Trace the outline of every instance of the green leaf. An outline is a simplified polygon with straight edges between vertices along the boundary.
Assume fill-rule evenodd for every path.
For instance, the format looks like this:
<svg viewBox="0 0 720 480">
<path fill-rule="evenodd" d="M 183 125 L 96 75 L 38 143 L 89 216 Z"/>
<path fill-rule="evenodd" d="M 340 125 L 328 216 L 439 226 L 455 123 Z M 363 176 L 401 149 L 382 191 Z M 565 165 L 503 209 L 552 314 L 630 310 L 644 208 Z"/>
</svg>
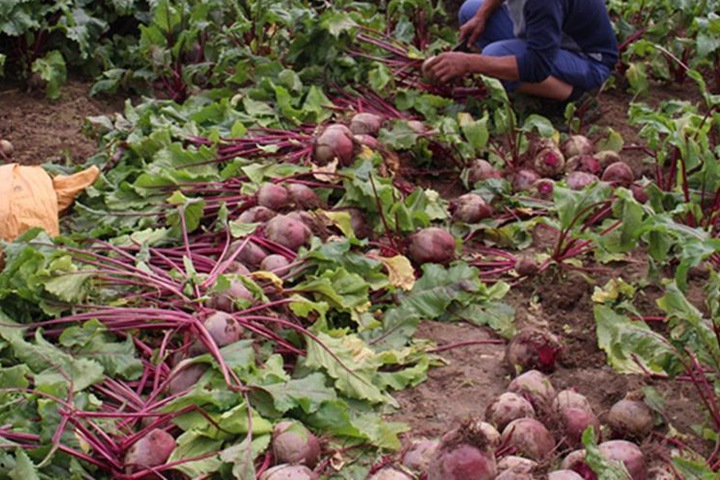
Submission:
<svg viewBox="0 0 720 480">
<path fill-rule="evenodd" d="M 312 413 L 318 410 L 322 403 L 335 400 L 337 396 L 334 390 L 326 385 L 326 377 L 322 374 L 317 372 L 300 379 L 292 379 L 285 382 L 266 385 L 261 385 L 260 388 L 268 393 L 272 396 L 274 405 L 277 410 L 283 413 L 299 406 L 306 413 Z"/>
<path fill-rule="evenodd" d="M 65 84 L 67 77 L 67 72 L 65 60 L 59 51 L 54 50 L 47 53 L 45 56 L 34 61 L 32 65 L 32 72 L 38 74 L 41 79 L 46 83 L 45 89 L 47 97 L 52 100 L 57 100 L 60 96 L 60 87 Z"/>
<path fill-rule="evenodd" d="M 10 478 L 13 480 L 40 480 L 37 469 L 26 453 L 24 449 L 18 448 L 15 455 L 16 461 L 16 466 L 10 474 Z"/>
<path fill-rule="evenodd" d="M 232 473 L 234 478 L 238 480 L 255 480 L 256 476 L 254 461 L 257 456 L 268 448 L 271 439 L 271 435 L 263 435 L 252 438 L 251 443 L 247 437 L 240 443 L 223 450 L 220 455 L 223 462 L 233 464 Z"/>
<path fill-rule="evenodd" d="M 618 461 L 614 462 L 609 460 L 602 455 L 595 441 L 595 435 L 593 432 L 593 427 L 588 427 L 584 432 L 582 436 L 582 440 L 587 453 L 585 459 L 587 463 L 598 476 L 598 480 L 631 480 L 631 477 L 623 463 Z"/>
</svg>

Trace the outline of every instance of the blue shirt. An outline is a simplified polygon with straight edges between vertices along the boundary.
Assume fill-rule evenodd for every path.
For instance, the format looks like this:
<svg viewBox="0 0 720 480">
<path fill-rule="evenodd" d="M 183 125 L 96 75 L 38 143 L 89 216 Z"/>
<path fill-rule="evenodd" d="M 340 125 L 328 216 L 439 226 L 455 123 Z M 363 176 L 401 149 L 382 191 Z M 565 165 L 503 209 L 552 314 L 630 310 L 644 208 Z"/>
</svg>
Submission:
<svg viewBox="0 0 720 480">
<path fill-rule="evenodd" d="M 582 56 L 598 61 L 613 69 L 618 57 L 617 41 L 604 0 L 507 0 L 508 8 L 514 24 L 516 37 L 527 41 L 527 50 L 525 54 L 517 57 L 520 81 L 534 83 L 543 82 L 550 74 L 550 69 L 557 53 L 561 49 L 576 51 Z"/>
</svg>

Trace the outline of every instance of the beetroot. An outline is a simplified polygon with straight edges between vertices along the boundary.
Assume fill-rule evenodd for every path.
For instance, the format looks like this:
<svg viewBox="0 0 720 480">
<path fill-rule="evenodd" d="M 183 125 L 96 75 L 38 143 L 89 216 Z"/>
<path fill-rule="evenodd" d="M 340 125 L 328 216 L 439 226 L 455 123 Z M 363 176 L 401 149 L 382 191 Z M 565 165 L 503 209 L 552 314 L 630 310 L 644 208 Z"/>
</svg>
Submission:
<svg viewBox="0 0 720 480">
<path fill-rule="evenodd" d="M 575 190 L 581 190 L 588 186 L 593 184 L 600 180 L 597 176 L 586 172 L 580 171 L 576 171 L 570 173 L 567 177 L 566 183 L 570 189 Z"/>
<path fill-rule="evenodd" d="M 429 67 L 436 57 L 432 56 L 423 61 L 421 68 L 424 83 L 434 84 L 436 82 L 436 78 L 433 75 Z"/>
<path fill-rule="evenodd" d="M 475 194 L 469 193 L 452 200 L 450 203 L 449 209 L 452 214 L 454 220 L 457 221 L 470 224 L 477 223 L 484 219 L 492 216 L 493 210 L 491 206 L 481 197 Z"/>
<path fill-rule="evenodd" d="M 231 280 L 229 288 L 220 292 L 216 292 L 211 295 L 207 303 L 208 308 L 219 310 L 226 312 L 231 312 L 235 311 L 235 302 L 241 300 L 251 302 L 255 299 L 252 294 L 247 288 L 243 282 L 239 280 Z"/>
<path fill-rule="evenodd" d="M 357 134 L 353 136 L 354 141 L 361 145 L 369 148 L 375 150 L 379 149 L 381 145 L 379 141 L 374 137 L 370 135 L 362 134 Z"/>
<path fill-rule="evenodd" d="M 518 258 L 515 264 L 515 270 L 517 274 L 523 277 L 527 277 L 536 275 L 539 271 L 540 267 L 534 259 L 527 257 L 522 256 Z"/>
<path fill-rule="evenodd" d="M 564 155 L 568 158 L 580 155 L 591 154 L 594 149 L 592 142 L 587 137 L 580 135 L 572 135 L 562 144 L 561 148 Z"/>
<path fill-rule="evenodd" d="M 350 129 L 353 134 L 358 135 L 366 135 L 377 136 L 381 127 L 384 119 L 378 115 L 370 113 L 357 113 L 351 120 Z"/>
<path fill-rule="evenodd" d="M 455 258 L 455 254 L 456 242 L 454 237 L 446 230 L 436 227 L 430 227 L 419 231 L 409 237 L 408 250 L 409 257 L 418 264 L 431 263 L 447 264 Z"/>
<path fill-rule="evenodd" d="M 518 394 L 510 392 L 505 392 L 498 397 L 495 401 L 486 408 L 485 415 L 486 419 L 500 430 L 504 429 L 510 422 L 520 418 L 535 418 L 535 411 L 531 403 Z"/>
<path fill-rule="evenodd" d="M 320 454 L 320 446 L 318 440 L 305 426 L 300 423 L 291 421 L 281 421 L 274 427 L 272 435 L 272 445 L 273 451 L 276 461 L 283 463 L 300 464 L 305 464 L 312 468 L 317 464 Z"/>
<path fill-rule="evenodd" d="M 230 274 L 234 274 L 241 275 L 245 276 L 251 273 L 249 269 L 241 262 L 234 261 L 226 268 L 225 273 Z"/>
<path fill-rule="evenodd" d="M 285 187 L 293 204 L 297 207 L 307 209 L 317 208 L 321 203 L 319 198 L 313 189 L 305 185 L 296 183 L 290 183 Z"/>
<path fill-rule="evenodd" d="M 475 183 L 493 178 L 501 178 L 501 174 L 487 161 L 483 159 L 474 159 L 468 169 L 468 183 L 473 186 Z"/>
<path fill-rule="evenodd" d="M 428 132 L 428 128 L 423 122 L 415 120 L 411 120 L 407 122 L 407 125 L 411 130 L 420 135 L 426 134 Z"/>
<path fill-rule="evenodd" d="M 246 210 L 239 215 L 238 221 L 245 223 L 261 223 L 269 220 L 278 214 L 277 213 L 264 206 L 256 206 Z"/>
<path fill-rule="evenodd" d="M 281 255 L 274 254 L 266 257 L 261 263 L 260 268 L 265 271 L 269 271 L 274 273 L 279 276 L 283 276 L 289 272 L 289 267 L 290 263 L 288 259 Z"/>
<path fill-rule="evenodd" d="M 536 181 L 532 186 L 530 190 L 532 191 L 534 196 L 543 199 L 552 199 L 553 197 L 555 185 L 555 181 L 551 179 L 541 178 Z"/>
<path fill-rule="evenodd" d="M 644 204 L 649 201 L 649 196 L 644 187 L 638 183 L 633 183 L 630 187 L 633 197 L 638 203 Z"/>
<path fill-rule="evenodd" d="M 406 467 L 416 471 L 425 471 L 434 454 L 438 447 L 439 443 L 437 440 L 420 439 L 413 441 L 403 456 L 402 460 L 402 464 Z"/>
<path fill-rule="evenodd" d="M 636 438 L 641 439 L 649 435 L 654 426 L 654 419 L 651 409 L 642 401 L 630 399 L 623 399 L 613 405 L 608 414 L 607 421 L 615 437 L 622 438 Z"/>
<path fill-rule="evenodd" d="M 536 370 L 531 370 L 520 375 L 511 382 L 507 390 L 527 397 L 536 409 L 539 407 L 543 409 L 550 405 L 556 394 L 555 390 L 548 378 L 540 372 Z"/>
<path fill-rule="evenodd" d="M 522 169 L 514 173 L 511 181 L 512 187 L 514 191 L 519 192 L 531 190 L 532 186 L 541 178 L 535 171 L 524 169 Z"/>
<path fill-rule="evenodd" d="M 5 139 L 0 139 L 0 157 L 4 157 L 8 158 L 12 156 L 14 152 L 14 147 L 11 142 Z"/>
<path fill-rule="evenodd" d="M 212 339 L 219 348 L 229 345 L 239 340 L 243 334 L 243 329 L 236 319 L 227 313 L 222 311 L 217 311 L 209 316 L 204 322 L 204 326 Z M 190 350 L 190 354 L 197 354 L 207 352 L 206 346 L 198 340 L 193 345 Z"/>
<path fill-rule="evenodd" d="M 552 372 L 555 368 L 555 363 L 562 350 L 560 342 L 558 338 L 550 333 L 532 328 L 525 328 L 516 334 L 508 344 L 505 354 L 505 362 L 515 374 L 528 370 L 538 370 L 544 372 Z"/>
<path fill-rule="evenodd" d="M 517 472 L 510 470 L 505 470 L 499 474 L 496 478 L 496 480 L 533 480 L 536 478 L 532 474 L 523 472 Z"/>
<path fill-rule="evenodd" d="M 571 470 L 557 470 L 559 471 L 549 472 L 547 480 L 585 480 L 579 474 Z"/>
<path fill-rule="evenodd" d="M 539 151 L 532 162 L 536 172 L 542 176 L 551 177 L 557 176 L 564 172 L 565 164 L 565 159 L 561 151 L 555 147 L 551 146 Z"/>
<path fill-rule="evenodd" d="M 569 172 L 580 171 L 592 174 L 598 174 L 602 170 L 602 166 L 599 160 L 598 160 L 592 155 L 586 154 L 571 157 L 566 163 L 566 170 Z"/>
<path fill-rule="evenodd" d="M 242 249 L 236 257 L 236 259 L 246 265 L 256 268 L 258 267 L 267 254 L 263 248 L 250 241 L 246 243 L 243 241 L 235 241 L 232 246 L 234 251 L 245 243 Z"/>
<path fill-rule="evenodd" d="M 317 476 L 307 467 L 303 465 L 297 465 L 281 464 L 283 465 L 278 465 L 267 470 L 260 476 L 260 480 L 316 480 Z"/>
<path fill-rule="evenodd" d="M 197 382 L 207 370 L 208 366 L 204 364 L 193 364 L 181 363 L 169 373 L 169 380 L 167 386 L 168 393 L 171 395 L 176 395 L 184 392 L 194 386 Z"/>
<path fill-rule="evenodd" d="M 401 471 L 391 467 L 386 467 L 371 476 L 368 480 L 413 480 L 413 477 Z"/>
<path fill-rule="evenodd" d="M 622 162 L 615 162 L 608 166 L 602 174 L 602 180 L 611 183 L 626 187 L 628 187 L 634 182 L 634 175 L 630 167 L 626 164 Z"/>
<path fill-rule="evenodd" d="M 584 396 L 571 389 L 567 389 L 558 393 L 553 402 L 553 410 L 558 412 L 563 408 L 578 408 L 590 413 L 594 412 L 588 399 Z"/>
<path fill-rule="evenodd" d="M 285 215 L 281 215 L 275 217 L 266 223 L 263 230 L 267 239 L 294 251 L 298 251 L 301 246 L 306 245 L 311 236 L 310 230 L 304 223 Z"/>
<path fill-rule="evenodd" d="M 498 471 L 511 471 L 515 473 L 530 473 L 540 465 L 536 462 L 526 458 L 511 455 L 504 457 L 498 461 Z"/>
<path fill-rule="evenodd" d="M 615 462 L 622 462 L 633 480 L 647 480 L 647 468 L 643 454 L 637 445 L 623 440 L 612 440 L 599 445 L 600 454 L 606 459 Z M 571 470 L 581 474 L 589 474 L 591 478 L 596 478 L 589 466 L 584 461 L 586 454 L 585 450 L 578 450 L 571 453 L 563 460 L 561 468 Z"/>
<path fill-rule="evenodd" d="M 314 157 L 316 162 L 321 165 L 325 165 L 337 158 L 340 164 L 344 166 L 350 166 L 354 158 L 354 146 L 352 133 L 346 126 L 339 124 L 332 124 L 323 131 L 316 140 L 314 148 Z"/>
<path fill-rule="evenodd" d="M 613 163 L 620 162 L 621 158 L 617 152 L 613 151 L 602 151 L 594 154 L 595 159 L 600 163 L 602 169 Z"/>
<path fill-rule="evenodd" d="M 282 186 L 271 183 L 266 183 L 262 185 L 257 194 L 257 201 L 259 206 L 267 208 L 271 210 L 281 210 L 287 207 L 290 200 L 290 195 L 287 189 Z"/>
<path fill-rule="evenodd" d="M 542 461 L 555 449 L 555 443 L 552 435 L 543 424 L 536 420 L 531 418 L 522 418 L 513 421 L 504 428 L 502 435 L 502 441 L 504 445 L 514 447 L 518 454 L 537 461 Z"/>
<path fill-rule="evenodd" d="M 558 413 L 563 434 L 564 443 L 569 447 L 577 447 L 582 445 L 582 436 L 584 432 L 588 427 L 592 426 L 596 440 L 599 438 L 600 428 L 600 424 L 596 416 L 592 413 L 580 408 L 568 407 L 562 407 Z"/>
<path fill-rule="evenodd" d="M 453 429 L 446 433 L 441 439 L 441 444 L 444 445 L 462 443 L 467 439 L 471 439 L 470 443 L 480 448 L 484 451 L 489 450 L 495 450 L 500 444 L 501 435 L 493 425 L 475 418 L 470 418 L 463 423 L 460 427 Z"/>
<path fill-rule="evenodd" d="M 439 448 L 428 467 L 427 474 L 427 480 L 493 480 L 496 475 L 496 464 L 494 456 L 491 452 L 486 452 L 468 444 L 462 444 L 449 448 Z"/>
<path fill-rule="evenodd" d="M 159 466 L 164 464 L 169 458 L 176 446 L 175 440 L 171 435 L 164 431 L 159 429 L 154 429 L 135 442 L 126 453 L 124 461 L 125 470 L 129 474 L 145 469 Z"/>
</svg>

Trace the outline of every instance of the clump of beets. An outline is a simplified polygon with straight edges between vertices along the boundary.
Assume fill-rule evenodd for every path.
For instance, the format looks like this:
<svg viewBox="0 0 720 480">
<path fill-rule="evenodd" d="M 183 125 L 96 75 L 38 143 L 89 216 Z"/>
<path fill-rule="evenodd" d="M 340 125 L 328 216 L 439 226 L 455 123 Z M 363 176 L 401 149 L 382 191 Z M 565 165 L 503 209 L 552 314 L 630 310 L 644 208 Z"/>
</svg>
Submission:
<svg viewBox="0 0 720 480">
<path fill-rule="evenodd" d="M 579 171 L 589 173 L 594 175 L 598 174 L 602 170 L 602 166 L 599 160 L 596 159 L 595 156 L 588 154 L 573 156 L 566 162 L 566 170 L 569 172 Z"/>
<path fill-rule="evenodd" d="M 309 242 L 311 235 L 311 231 L 304 223 L 286 215 L 281 215 L 275 217 L 266 223 L 263 229 L 266 238 L 271 241 L 294 251 L 298 251 L 298 249 Z"/>
<path fill-rule="evenodd" d="M 371 476 L 368 480 L 413 480 L 413 477 L 395 468 L 391 467 L 385 467 Z"/>
<path fill-rule="evenodd" d="M 571 190 L 581 190 L 599 181 L 598 177 L 596 175 L 582 171 L 575 171 L 570 173 L 567 177 L 566 182 L 568 186 Z"/>
<path fill-rule="evenodd" d="M 532 328 L 524 328 L 517 333 L 510 341 L 507 346 L 505 354 L 505 362 L 511 369 L 514 374 L 520 373 L 529 370 L 537 370 L 543 372 L 552 372 L 555 368 L 555 364 L 562 350 L 562 346 L 558 338 L 554 335 L 548 332 Z"/>
<path fill-rule="evenodd" d="M 260 476 L 260 480 L 316 480 L 317 476 L 307 467 L 303 465 L 294 465 L 284 464 L 275 466 L 267 470 Z"/>
<path fill-rule="evenodd" d="M 535 419 L 529 418 L 522 418 L 513 421 L 505 427 L 502 433 L 502 444 L 513 447 L 518 454 L 529 458 L 533 460 L 540 461 L 544 460 L 555 449 L 555 442 L 552 435 L 544 425 Z"/>
<path fill-rule="evenodd" d="M 616 402 L 611 408 L 607 417 L 607 422 L 614 436 L 618 438 L 633 438 L 642 439 L 651 433 L 654 427 L 654 420 L 652 412 L 644 401 L 627 398 Z"/>
<path fill-rule="evenodd" d="M 443 436 L 440 444 L 431 460 L 427 470 L 427 480 L 465 480 L 469 479 L 478 480 L 493 480 L 497 473 L 497 468 L 491 440 L 486 435 L 486 428 L 475 419 L 470 419 L 456 429 Z"/>
<path fill-rule="evenodd" d="M 378 135 L 384 119 L 378 115 L 370 113 L 358 113 L 353 116 L 351 120 L 350 129 L 351 132 L 356 135 L 369 135 L 374 137 Z"/>
<path fill-rule="evenodd" d="M 498 430 L 503 430 L 509 423 L 520 418 L 534 418 L 536 413 L 531 403 L 520 395 L 512 392 L 505 392 L 486 408 L 485 415 L 487 421 L 496 426 Z"/>
<path fill-rule="evenodd" d="M 0 153 L 0 157 L 5 156 L 3 157 L 8 158 L 12 156 L 14 152 L 14 147 L 11 142 L 5 139 L 0 139 Z"/>
<path fill-rule="evenodd" d="M 473 224 L 478 222 L 493 215 L 493 209 L 483 198 L 475 194 L 469 193 L 452 200 L 448 206 L 454 220 L 462 223 Z"/>
<path fill-rule="evenodd" d="M 319 207 L 321 203 L 319 198 L 313 189 L 304 184 L 294 183 L 290 183 L 284 187 L 289 194 L 290 200 L 297 208 L 310 209 Z"/>
<path fill-rule="evenodd" d="M 582 135 L 572 135 L 562 144 L 561 149 L 564 155 L 568 158 L 574 157 L 580 155 L 592 154 L 594 147 L 591 141 L 586 137 Z"/>
<path fill-rule="evenodd" d="M 561 151 L 557 148 L 553 146 L 549 146 L 539 151 L 535 156 L 533 163 L 535 171 L 542 176 L 547 177 L 554 177 L 563 173 L 565 168 L 565 159 Z"/>
<path fill-rule="evenodd" d="M 252 302 L 254 299 L 253 295 L 241 280 L 234 279 L 230 281 L 229 287 L 225 290 L 217 292 L 211 294 L 208 300 L 207 305 L 209 308 L 226 312 L 231 312 L 235 311 L 235 305 L 237 301 L 243 301 Z"/>
<path fill-rule="evenodd" d="M 257 194 L 257 201 L 259 206 L 268 208 L 268 209 L 277 211 L 286 208 L 290 200 L 290 195 L 287 189 L 280 185 L 269 183 L 265 183 L 260 188 Z"/>
<path fill-rule="evenodd" d="M 318 439 L 305 426 L 298 422 L 290 421 L 282 421 L 275 425 L 272 435 L 272 447 L 274 456 L 277 462 L 295 464 L 303 464 L 312 468 L 317 464 L 320 454 L 320 445 Z"/>
<path fill-rule="evenodd" d="M 520 375 L 512 380 L 508 388 L 510 392 L 516 393 L 525 397 L 530 401 L 535 409 L 543 411 L 548 407 L 556 396 L 556 391 L 547 376 L 536 370 L 530 370 Z"/>
<path fill-rule="evenodd" d="M 634 174 L 629 166 L 623 162 L 616 162 L 609 165 L 604 171 L 602 175 L 602 180 L 607 182 L 625 187 L 629 187 L 634 181 Z"/>
<path fill-rule="evenodd" d="M 276 216 L 277 214 L 276 212 L 270 209 L 265 206 L 256 206 L 248 209 L 241 213 L 238 218 L 239 221 L 245 223 L 262 223 L 267 221 Z"/>
<path fill-rule="evenodd" d="M 176 441 L 171 435 L 164 431 L 159 429 L 153 429 L 134 443 L 126 453 L 124 461 L 125 472 L 129 474 L 153 467 L 157 467 L 166 463 L 176 446 Z"/>
<path fill-rule="evenodd" d="M 468 168 L 468 182 L 471 186 L 478 182 L 494 178 L 501 178 L 500 172 L 491 165 L 487 160 L 481 159 L 474 159 Z"/>
<path fill-rule="evenodd" d="M 455 258 L 456 240 L 448 231 L 438 227 L 430 227 L 418 231 L 410 236 L 407 249 L 409 257 L 418 264 L 431 263 L 448 264 Z"/>
<path fill-rule="evenodd" d="M 404 454 L 402 460 L 402 464 L 406 467 L 419 472 L 425 471 L 439 445 L 439 440 L 421 439 L 417 439 L 412 442 Z"/>
<path fill-rule="evenodd" d="M 531 189 L 540 178 L 540 176 L 535 171 L 526 169 L 522 169 L 515 172 L 512 177 L 511 182 L 512 187 L 515 192 L 520 192 L 532 190 Z"/>
<path fill-rule="evenodd" d="M 315 142 L 314 151 L 314 158 L 317 163 L 321 165 L 326 165 L 337 158 L 342 167 L 351 165 L 354 158 L 354 145 L 352 132 L 345 125 L 339 124 L 331 124 L 319 135 Z"/>
</svg>

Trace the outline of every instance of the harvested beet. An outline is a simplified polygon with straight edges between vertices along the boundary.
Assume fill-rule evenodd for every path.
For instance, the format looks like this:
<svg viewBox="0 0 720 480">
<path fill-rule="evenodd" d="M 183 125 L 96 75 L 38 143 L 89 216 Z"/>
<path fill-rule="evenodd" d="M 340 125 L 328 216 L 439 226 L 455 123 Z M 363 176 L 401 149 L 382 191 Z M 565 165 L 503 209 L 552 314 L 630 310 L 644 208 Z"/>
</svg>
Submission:
<svg viewBox="0 0 720 480">
<path fill-rule="evenodd" d="M 481 159 L 474 159 L 471 163 L 468 169 L 468 183 L 473 186 L 475 183 L 493 178 L 501 178 L 500 172 L 491 165 L 487 160 Z"/>
<path fill-rule="evenodd" d="M 267 239 L 294 251 L 298 251 L 300 247 L 308 243 L 311 236 L 311 230 L 303 223 L 286 215 L 281 215 L 275 217 L 266 223 L 263 230 Z"/>
<path fill-rule="evenodd" d="M 638 446 L 630 442 L 622 440 L 613 440 L 599 444 L 599 450 L 601 455 L 608 460 L 623 463 L 630 474 L 632 480 L 647 480 L 647 468 L 643 453 Z M 569 454 L 562 462 L 561 468 L 564 469 L 572 470 L 582 475 L 589 474 L 591 478 L 596 478 L 589 467 L 584 460 L 586 455 L 585 450 L 577 450 Z"/>
<path fill-rule="evenodd" d="M 371 476 L 368 480 L 413 480 L 413 477 L 403 472 L 392 467 L 385 467 Z"/>
<path fill-rule="evenodd" d="M 496 478 L 496 480 L 534 480 L 535 478 L 531 473 L 515 472 L 510 470 L 506 470 L 501 472 Z"/>
<path fill-rule="evenodd" d="M 579 171 L 597 175 L 602 169 L 602 165 L 593 155 L 587 154 L 582 155 L 578 155 L 570 158 L 566 163 L 566 171 L 570 172 Z"/>
<path fill-rule="evenodd" d="M 210 295 L 207 305 L 209 308 L 226 312 L 231 312 L 235 311 L 235 305 L 236 301 L 245 300 L 243 301 L 252 302 L 254 298 L 252 294 L 241 280 L 231 280 L 229 288 L 220 292 L 216 292 Z"/>
<path fill-rule="evenodd" d="M 306 185 L 297 183 L 289 183 L 285 188 L 289 194 L 289 197 L 292 203 L 297 207 L 307 209 L 317 208 L 321 202 L 314 190 Z"/>
<path fill-rule="evenodd" d="M 498 461 L 498 470 L 502 472 L 508 470 L 517 473 L 532 473 L 539 466 L 538 462 L 522 457 L 510 455 L 504 457 Z"/>
<path fill-rule="evenodd" d="M 289 272 L 289 268 L 290 262 L 287 258 L 281 255 L 273 254 L 266 257 L 263 261 L 260 266 L 261 270 L 272 272 L 279 276 L 283 276 Z"/>
<path fill-rule="evenodd" d="M 3 157 L 8 158 L 12 156 L 14 152 L 14 147 L 11 142 L 5 139 L 0 139 L 0 157 Z"/>
<path fill-rule="evenodd" d="M 574 448 L 582 445 L 582 436 L 585 430 L 589 427 L 593 427 L 595 439 L 599 439 L 600 429 L 600 424 L 598 419 L 593 413 L 581 408 L 569 407 L 563 407 L 559 410 L 558 414 L 562 430 L 564 443 L 569 447 Z"/>
<path fill-rule="evenodd" d="M 441 445 L 465 443 L 469 443 L 479 448 L 484 451 L 490 450 L 494 450 L 500 445 L 501 436 L 497 429 L 491 424 L 476 418 L 470 418 L 463 423 L 460 427 L 453 429 L 446 433 L 441 439 Z"/>
<path fill-rule="evenodd" d="M 447 264 L 455 258 L 456 241 L 454 237 L 447 231 L 441 228 L 435 227 L 430 227 L 421 230 L 410 236 L 407 252 L 410 258 L 418 264 L 431 263 Z"/>
<path fill-rule="evenodd" d="M 553 402 L 553 411 L 558 412 L 563 408 L 578 408 L 590 413 L 594 412 L 587 398 L 583 395 L 571 389 L 567 389 L 558 393 Z"/>
<path fill-rule="evenodd" d="M 407 122 L 407 125 L 411 130 L 420 135 L 426 134 L 428 132 L 428 128 L 423 122 L 416 120 L 411 120 Z"/>
<path fill-rule="evenodd" d="M 576 191 L 581 190 L 599 181 L 598 177 L 592 174 L 580 171 L 576 171 L 570 173 L 567 178 L 566 182 L 569 188 Z"/>
<path fill-rule="evenodd" d="M 357 134 L 353 136 L 354 141 L 361 145 L 369 148 L 375 150 L 379 149 L 381 145 L 379 141 L 374 137 L 370 135 L 364 134 Z"/>
<path fill-rule="evenodd" d="M 615 184 L 626 187 L 630 187 L 634 180 L 634 175 L 630 167 L 623 162 L 615 162 L 607 167 L 603 173 L 602 180 L 613 184 Z"/>
<path fill-rule="evenodd" d="M 505 354 L 505 362 L 511 369 L 514 374 L 529 370 L 538 370 L 544 372 L 552 372 L 555 368 L 555 363 L 563 349 L 558 338 L 549 332 L 539 330 L 532 328 L 525 328 L 518 332 L 509 342 Z"/>
<path fill-rule="evenodd" d="M 180 364 L 170 372 L 167 387 L 168 393 L 171 395 L 176 395 L 186 391 L 194 386 L 197 382 L 207 370 L 208 366 L 204 364 Z"/>
<path fill-rule="evenodd" d="M 594 156 L 597 159 L 601 166 L 601 168 L 605 168 L 611 164 L 617 162 L 621 162 L 621 157 L 616 151 L 603 151 L 595 153 Z"/>
<path fill-rule="evenodd" d="M 484 219 L 493 216 L 493 209 L 483 198 L 475 194 L 470 193 L 461 196 L 451 201 L 449 207 L 453 220 L 469 224 L 477 223 Z"/>
<path fill-rule="evenodd" d="M 378 115 L 370 113 L 358 113 L 352 117 L 350 127 L 351 132 L 356 135 L 370 135 L 374 137 L 378 135 L 384 119 Z"/>
<path fill-rule="evenodd" d="M 515 270 L 517 274 L 524 277 L 528 277 L 536 275 L 540 271 L 540 267 L 534 259 L 527 257 L 523 256 L 518 258 L 515 264 Z"/>
<path fill-rule="evenodd" d="M 568 158 L 580 155 L 591 154 L 594 149 L 592 142 L 586 137 L 582 135 L 572 135 L 562 144 L 561 149 L 564 155 Z"/>
<path fill-rule="evenodd" d="M 623 399 L 613 405 L 608 414 L 607 421 L 615 437 L 622 438 L 636 438 L 641 439 L 650 434 L 654 426 L 654 419 L 651 409 L 641 400 Z"/>
<path fill-rule="evenodd" d="M 273 453 L 277 461 L 282 463 L 299 464 L 307 465 L 312 468 L 317 464 L 320 454 L 320 447 L 318 439 L 305 426 L 298 422 L 288 421 L 281 421 L 274 427 L 272 435 L 272 443 Z"/>
<path fill-rule="evenodd" d="M 532 189 L 533 185 L 541 178 L 535 171 L 525 169 L 521 169 L 513 174 L 511 182 L 513 190 L 516 192 L 528 191 Z"/>
<path fill-rule="evenodd" d="M 245 223 L 262 223 L 267 221 L 276 216 L 277 214 L 276 212 L 264 206 L 256 206 L 246 210 L 239 215 L 238 221 Z"/>
<path fill-rule="evenodd" d="M 582 476 L 575 472 L 571 470 L 557 470 L 559 471 L 549 472 L 547 480 L 584 480 Z"/>
<path fill-rule="evenodd" d="M 226 268 L 224 273 L 229 274 L 234 274 L 241 275 L 245 276 L 251 273 L 249 269 L 242 263 L 237 261 L 229 263 L 231 264 Z"/>
<path fill-rule="evenodd" d="M 439 440 L 419 439 L 414 441 L 413 441 L 403 456 L 402 463 L 404 466 L 413 470 L 421 472 L 425 471 L 437 449 L 439 444 Z"/>
<path fill-rule="evenodd" d="M 171 435 L 164 431 L 159 429 L 153 429 L 132 445 L 126 453 L 124 460 L 125 471 L 130 474 L 136 472 L 149 468 L 156 467 L 164 464 L 169 458 L 176 446 L 175 440 Z"/>
<path fill-rule="evenodd" d="M 460 444 L 449 449 L 439 448 L 428 467 L 427 474 L 427 480 L 493 480 L 496 476 L 496 464 L 494 456 L 491 452 L 486 452 L 468 444 Z"/>
<path fill-rule="evenodd" d="M 540 178 L 533 184 L 530 190 L 533 194 L 535 196 L 542 199 L 552 199 L 554 194 L 555 185 L 555 181 L 551 179 Z"/>
<path fill-rule="evenodd" d="M 551 434 L 543 424 L 536 420 L 531 418 L 522 418 L 513 421 L 504 428 L 502 435 L 502 441 L 504 445 L 514 447 L 517 453 L 537 461 L 542 461 L 555 449 L 555 442 Z"/>
<path fill-rule="evenodd" d="M 373 232 L 371 227 L 367 221 L 365 213 L 361 210 L 357 208 L 349 208 L 345 210 L 350 216 L 351 226 L 356 238 L 362 239 L 371 237 Z"/>
<path fill-rule="evenodd" d="M 633 183 L 630 187 L 633 197 L 638 203 L 644 204 L 649 201 L 649 196 L 644 187 L 637 183 Z"/>
<path fill-rule="evenodd" d="M 556 392 L 549 379 L 539 371 L 535 370 L 531 370 L 520 375 L 510 383 L 508 390 L 528 398 L 535 408 L 545 409 L 552 401 L 556 397 Z"/>
<path fill-rule="evenodd" d="M 565 159 L 561 151 L 555 147 L 550 146 L 540 150 L 536 155 L 533 161 L 533 165 L 536 172 L 542 176 L 547 177 L 554 177 L 563 173 L 565 168 Z"/>
<path fill-rule="evenodd" d="M 435 84 L 436 80 L 429 67 L 432 62 L 436 57 L 432 56 L 423 61 L 421 68 L 424 83 Z"/>
<path fill-rule="evenodd" d="M 288 191 L 285 187 L 271 183 L 266 183 L 262 185 L 257 194 L 257 201 L 259 206 L 268 208 L 268 209 L 277 211 L 285 209 L 288 205 L 290 201 L 290 195 Z"/>
<path fill-rule="evenodd" d="M 278 465 L 267 470 L 260 476 L 260 480 L 316 480 L 317 476 L 307 467 L 303 465 L 294 465 L 285 464 L 281 465 Z"/>
<path fill-rule="evenodd" d="M 508 424 L 517 419 L 522 418 L 535 418 L 535 411 L 530 402 L 518 394 L 511 392 L 505 392 L 486 408 L 485 415 L 486 419 L 500 430 L 504 429 Z"/>
<path fill-rule="evenodd" d="M 245 240 L 233 242 L 232 249 L 234 251 L 242 246 L 242 250 L 237 254 L 236 259 L 244 264 L 254 268 L 258 267 L 267 254 L 264 249 L 251 241 L 245 242 Z"/>
<path fill-rule="evenodd" d="M 316 140 L 314 148 L 314 158 L 317 163 L 321 165 L 325 165 L 337 158 L 340 164 L 344 166 L 350 166 L 354 158 L 354 146 L 352 132 L 345 126 L 341 124 L 332 124 L 323 131 Z"/>
<path fill-rule="evenodd" d="M 222 311 L 217 311 L 209 316 L 204 322 L 204 326 L 212 339 L 219 348 L 229 345 L 239 340 L 243 333 L 243 328 L 236 319 L 227 313 Z M 206 352 L 207 348 L 198 339 L 191 347 L 189 352 L 193 355 Z"/>
</svg>

